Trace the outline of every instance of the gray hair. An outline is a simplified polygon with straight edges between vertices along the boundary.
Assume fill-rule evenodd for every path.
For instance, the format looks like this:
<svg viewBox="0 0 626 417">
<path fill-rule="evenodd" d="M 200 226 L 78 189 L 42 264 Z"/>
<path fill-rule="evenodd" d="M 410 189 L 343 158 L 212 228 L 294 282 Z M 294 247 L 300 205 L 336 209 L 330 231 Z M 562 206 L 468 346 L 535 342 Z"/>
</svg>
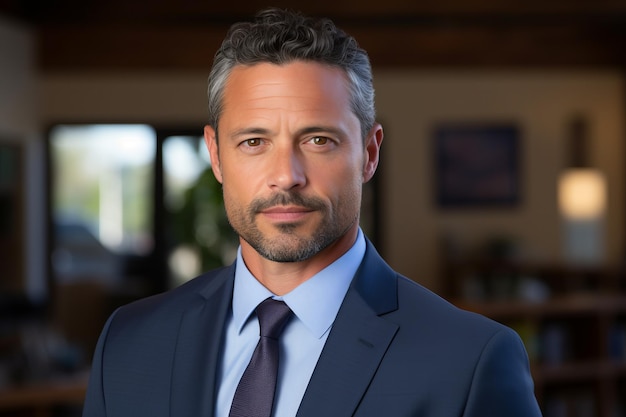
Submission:
<svg viewBox="0 0 626 417">
<path fill-rule="evenodd" d="M 330 19 L 313 19 L 292 11 L 270 8 L 258 13 L 254 22 L 242 22 L 234 24 L 230 29 L 215 56 L 209 79 L 208 90 L 208 101 L 209 123 L 217 131 L 219 119 L 223 110 L 223 96 L 227 79 L 234 67 L 238 65 L 252 65 L 264 62 L 280 65 L 299 60 L 316 62 L 344 69 L 348 79 L 352 110 L 360 121 L 362 137 L 365 138 L 375 122 L 374 90 L 370 63 L 366 51 L 359 47 L 355 39 L 336 27 Z"/>
</svg>

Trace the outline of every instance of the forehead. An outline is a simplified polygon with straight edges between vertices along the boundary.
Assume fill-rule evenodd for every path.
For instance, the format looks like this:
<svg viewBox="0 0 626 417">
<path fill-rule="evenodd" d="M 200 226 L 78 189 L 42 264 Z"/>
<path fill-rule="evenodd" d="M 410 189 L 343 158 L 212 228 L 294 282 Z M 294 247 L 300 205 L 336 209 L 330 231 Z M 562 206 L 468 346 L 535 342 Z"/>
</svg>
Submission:
<svg viewBox="0 0 626 417">
<path fill-rule="evenodd" d="M 296 61 L 288 64 L 280 65 L 268 63 L 261 63 L 249 66 L 240 65 L 233 68 L 226 83 L 224 91 L 224 111 L 239 109 L 243 107 L 270 107 L 275 106 L 283 108 L 299 107 L 332 107 L 334 111 L 350 109 L 350 100 L 348 79 L 343 69 L 313 62 Z"/>
</svg>

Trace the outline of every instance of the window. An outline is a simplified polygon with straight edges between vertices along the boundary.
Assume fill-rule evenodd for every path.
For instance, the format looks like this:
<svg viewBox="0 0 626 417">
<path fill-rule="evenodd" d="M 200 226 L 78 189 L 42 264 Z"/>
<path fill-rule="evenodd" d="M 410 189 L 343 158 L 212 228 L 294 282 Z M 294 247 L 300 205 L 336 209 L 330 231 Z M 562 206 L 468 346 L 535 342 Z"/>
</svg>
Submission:
<svg viewBox="0 0 626 417">
<path fill-rule="evenodd" d="M 202 137 L 193 135 L 185 136 L 165 136 L 163 143 L 164 203 L 169 234 L 168 269 L 170 273 L 170 283 L 175 286 L 196 276 L 202 272 L 232 262 L 236 255 L 238 240 L 227 221 L 222 198 L 221 186 L 212 174 L 210 158 Z"/>
<path fill-rule="evenodd" d="M 213 176 L 208 155 L 201 136 L 190 130 L 159 130 L 144 124 L 86 124 L 82 125 L 56 125 L 49 132 L 50 193 L 49 206 L 51 230 L 50 253 L 50 268 L 53 285 L 89 281 L 95 281 L 115 292 L 124 293 L 133 298 L 159 292 L 178 285 L 208 269 L 230 263 L 234 258 L 237 240 L 226 219 L 222 202 L 221 188 Z"/>
</svg>

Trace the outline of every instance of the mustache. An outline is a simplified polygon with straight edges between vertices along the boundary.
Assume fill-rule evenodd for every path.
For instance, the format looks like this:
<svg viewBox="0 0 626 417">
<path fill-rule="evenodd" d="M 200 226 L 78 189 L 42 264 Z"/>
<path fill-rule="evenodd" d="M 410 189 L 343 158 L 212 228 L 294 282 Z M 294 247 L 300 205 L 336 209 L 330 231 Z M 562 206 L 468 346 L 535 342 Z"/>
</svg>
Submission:
<svg viewBox="0 0 626 417">
<path fill-rule="evenodd" d="M 324 210 L 326 206 L 323 200 L 316 197 L 308 197 L 298 193 L 287 192 L 285 193 L 275 194 L 268 198 L 259 198 L 252 201 L 249 208 L 250 213 L 255 214 L 267 209 L 277 206 L 281 206 L 294 205 L 306 208 L 312 210 Z"/>
</svg>

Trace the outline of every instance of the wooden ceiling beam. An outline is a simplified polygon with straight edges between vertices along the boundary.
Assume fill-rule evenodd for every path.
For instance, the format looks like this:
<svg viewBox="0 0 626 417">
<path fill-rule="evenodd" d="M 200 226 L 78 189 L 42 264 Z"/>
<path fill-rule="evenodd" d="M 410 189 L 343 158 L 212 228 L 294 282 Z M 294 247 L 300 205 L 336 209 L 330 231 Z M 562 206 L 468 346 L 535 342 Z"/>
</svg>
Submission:
<svg viewBox="0 0 626 417">
<path fill-rule="evenodd" d="M 318 0 L 311 2 L 288 0 L 274 0 L 273 5 L 301 10 L 306 14 L 331 17 L 338 25 L 354 35 L 368 51 L 376 67 L 626 67 L 626 0 L 528 0 L 515 2 L 496 0 L 448 0 L 426 1 L 404 0 Z M 0 10 L 21 17 L 38 32 L 40 68 L 45 71 L 86 70 L 205 69 L 210 66 L 213 55 L 231 22 L 251 18 L 256 11 L 266 6 L 266 0 L 247 0 L 219 2 L 200 0 L 130 0 L 85 1 L 81 0 L 0 0 Z"/>
<path fill-rule="evenodd" d="M 596 24 L 478 24 L 372 25 L 348 23 L 341 26 L 354 36 L 368 52 L 374 67 L 524 67 L 589 67 L 626 68 L 626 56 L 623 52 L 626 41 L 626 25 L 619 22 Z M 44 71 L 93 70 L 205 70 L 210 67 L 213 55 L 227 30 L 226 23 L 209 27 L 197 25 L 183 26 L 165 25 L 161 26 L 139 25 L 101 25 L 78 25 L 44 26 L 39 29 L 39 66 Z"/>
<path fill-rule="evenodd" d="M 288 0 L 273 0 L 272 5 L 279 7 L 292 8 L 308 14 L 327 16 L 338 19 L 364 19 L 391 18 L 401 16 L 417 16 L 423 18 L 449 17 L 458 18 L 477 16 L 488 17 L 514 16 L 523 17 L 528 16 L 556 18 L 577 16 L 582 18 L 597 15 L 625 16 L 626 12 L 626 0 L 528 0 L 515 2 L 498 0 L 439 0 L 435 1 L 389 0 L 382 2 L 375 0 L 318 0 L 311 2 Z M 48 1 L 42 0 L 0 0 L 0 9 L 18 14 L 36 24 L 116 22 L 180 22 L 203 21 L 208 24 L 218 21 L 232 21 L 250 17 L 267 5 L 266 0 L 244 0 L 225 2 L 198 0 L 107 0 L 99 1 L 67 0 Z"/>
</svg>

